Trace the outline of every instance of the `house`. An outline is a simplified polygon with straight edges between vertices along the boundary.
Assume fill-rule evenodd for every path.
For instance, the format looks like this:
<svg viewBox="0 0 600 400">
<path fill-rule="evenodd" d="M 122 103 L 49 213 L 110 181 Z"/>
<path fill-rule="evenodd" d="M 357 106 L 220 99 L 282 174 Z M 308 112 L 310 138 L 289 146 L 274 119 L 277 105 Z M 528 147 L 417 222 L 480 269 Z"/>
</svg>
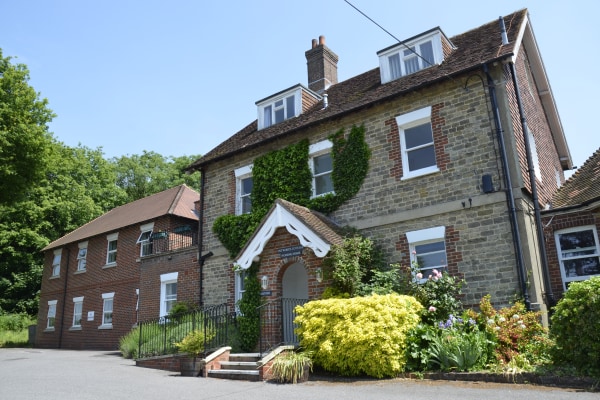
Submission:
<svg viewBox="0 0 600 400">
<path fill-rule="evenodd" d="M 591 277 L 600 275 L 600 242 L 597 234 L 600 229 L 600 149 L 598 149 L 573 175 L 558 191 L 553 197 L 550 207 L 542 212 L 542 221 L 545 233 L 544 238 L 547 247 L 549 269 L 553 291 L 559 296 L 565 291 L 571 282 L 587 279 Z"/>
<path fill-rule="evenodd" d="M 198 219 L 196 207 L 200 195 L 185 185 L 181 185 L 116 208 L 49 244 L 43 250 L 45 256 L 35 343 L 37 347 L 80 349 L 117 349 L 120 337 L 128 333 L 137 322 L 166 315 L 176 300 L 197 304 L 199 299 L 197 251 L 197 235 Z"/>
<path fill-rule="evenodd" d="M 476 306 L 484 295 L 491 294 L 494 305 L 506 305 L 516 297 L 522 298 L 530 309 L 546 311 L 552 304 L 549 270 L 540 256 L 540 210 L 550 203 L 564 179 L 563 171 L 573 168 L 570 152 L 526 8 L 450 38 L 438 27 L 373 53 L 374 66 L 379 60 L 379 67 L 338 83 L 337 70 L 338 57 L 321 36 L 306 52 L 308 84 L 297 84 L 256 101 L 257 119 L 194 162 L 188 169 L 201 171 L 199 245 L 201 257 L 202 304 L 236 303 L 244 294 L 244 275 L 251 266 L 256 264 L 266 303 L 278 302 L 280 298 L 312 299 L 321 295 L 329 283 L 320 266 L 330 247 L 340 242 L 339 227 L 351 226 L 380 245 L 388 262 L 407 266 L 416 260 L 426 277 L 436 267 L 466 280 L 464 304 Z M 353 129 L 361 130 L 370 153 L 364 179 L 351 174 L 334 182 L 335 167 L 344 161 L 350 170 L 364 160 L 362 156 L 350 161 L 334 152 L 336 137 L 348 138 Z M 260 202 L 262 221 L 239 253 L 232 254 L 215 233 L 225 216 L 229 218 L 252 216 Z M 317 214 L 310 204 L 329 204 L 330 199 L 347 192 L 345 179 L 359 184 L 338 204 Z M 268 203 L 270 208 L 264 213 L 265 197 L 268 187 L 289 193 Z M 280 162 L 265 167 L 265 156 Z M 283 309 L 281 317 L 284 321 L 292 311 Z"/>
</svg>

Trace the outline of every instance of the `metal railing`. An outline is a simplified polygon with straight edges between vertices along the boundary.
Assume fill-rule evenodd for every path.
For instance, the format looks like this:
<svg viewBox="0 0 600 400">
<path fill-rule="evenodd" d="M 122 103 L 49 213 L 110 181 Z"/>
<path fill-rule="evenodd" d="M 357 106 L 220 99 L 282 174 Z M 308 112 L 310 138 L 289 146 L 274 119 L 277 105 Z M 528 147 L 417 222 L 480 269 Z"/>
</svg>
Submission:
<svg viewBox="0 0 600 400">
<path fill-rule="evenodd" d="M 293 345 L 297 346 L 300 342 L 294 331 L 296 326 L 294 320 L 296 316 L 295 307 L 299 305 L 303 305 L 308 301 L 307 299 L 277 298 L 266 303 L 258 307 L 258 314 L 260 330 L 259 343 L 259 352 L 261 355 L 271 350 L 280 345 Z"/>
<path fill-rule="evenodd" d="M 138 358 L 142 358 L 177 353 L 177 347 L 175 343 L 181 342 L 191 331 L 200 330 L 204 333 L 204 354 L 228 344 L 234 331 L 235 317 L 235 312 L 230 312 L 227 304 L 222 304 L 205 308 L 197 311 L 162 317 L 145 321 L 139 323 L 139 339 Z"/>
<path fill-rule="evenodd" d="M 197 227 L 190 225 L 182 225 L 169 230 L 153 232 L 148 241 L 143 243 L 142 255 L 146 256 L 192 247 L 198 245 L 198 234 Z"/>
</svg>

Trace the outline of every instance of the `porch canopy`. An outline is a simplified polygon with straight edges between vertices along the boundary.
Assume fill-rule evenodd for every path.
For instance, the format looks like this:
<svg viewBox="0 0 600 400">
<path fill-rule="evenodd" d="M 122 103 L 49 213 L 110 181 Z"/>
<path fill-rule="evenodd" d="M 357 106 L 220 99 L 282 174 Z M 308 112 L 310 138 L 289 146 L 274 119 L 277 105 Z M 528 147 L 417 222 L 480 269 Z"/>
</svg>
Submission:
<svg viewBox="0 0 600 400">
<path fill-rule="evenodd" d="M 297 237 L 301 245 L 312 249 L 315 255 L 320 258 L 325 257 L 333 244 L 343 244 L 343 236 L 339 233 L 340 227 L 321 213 L 317 212 L 282 199 L 277 199 L 274 205 L 266 215 L 256 231 L 234 261 L 241 269 L 247 269 L 251 266 L 253 259 L 261 254 L 265 246 L 279 227 L 284 227 L 291 234 Z"/>
</svg>

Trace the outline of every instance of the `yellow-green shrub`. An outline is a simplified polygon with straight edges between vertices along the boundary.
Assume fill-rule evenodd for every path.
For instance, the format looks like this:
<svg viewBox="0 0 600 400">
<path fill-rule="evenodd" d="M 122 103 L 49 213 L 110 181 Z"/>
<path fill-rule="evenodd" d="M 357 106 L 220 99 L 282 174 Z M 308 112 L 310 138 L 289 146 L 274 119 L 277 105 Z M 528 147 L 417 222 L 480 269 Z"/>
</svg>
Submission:
<svg viewBox="0 0 600 400">
<path fill-rule="evenodd" d="M 311 352 L 314 363 L 329 371 L 348 376 L 367 375 L 378 378 L 395 376 L 404 370 L 406 362 L 407 333 L 419 323 L 422 306 L 414 297 L 395 294 L 389 294 L 345 299 L 328 299 L 309 302 L 296 308 L 298 315 L 295 321 L 298 326 L 296 332 L 300 338 L 300 345 L 307 351 Z"/>
</svg>

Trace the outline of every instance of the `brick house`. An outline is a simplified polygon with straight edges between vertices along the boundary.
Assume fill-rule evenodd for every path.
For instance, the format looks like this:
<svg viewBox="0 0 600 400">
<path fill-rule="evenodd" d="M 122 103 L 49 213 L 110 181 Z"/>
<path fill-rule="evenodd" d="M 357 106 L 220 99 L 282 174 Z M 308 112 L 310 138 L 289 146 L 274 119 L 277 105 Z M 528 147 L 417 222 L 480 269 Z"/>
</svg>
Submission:
<svg viewBox="0 0 600 400">
<path fill-rule="evenodd" d="M 449 39 L 438 27 L 374 53 L 374 65 L 379 58 L 379 67 L 339 83 L 337 76 L 338 57 L 320 37 L 307 52 L 308 85 L 298 84 L 256 102 L 258 118 L 199 159 L 188 168 L 202 172 L 200 200 L 200 238 L 202 302 L 207 304 L 234 303 L 243 295 L 243 271 L 257 261 L 266 301 L 292 297 L 309 300 L 320 295 L 328 283 L 319 267 L 331 246 L 341 240 L 334 227 L 352 226 L 381 246 L 388 262 L 409 266 L 416 254 L 425 274 L 438 267 L 466 280 L 464 304 L 476 305 L 485 294 L 491 294 L 494 305 L 506 305 L 518 295 L 533 309 L 546 310 L 551 304 L 548 270 L 539 256 L 539 210 L 549 203 L 564 179 L 563 170 L 572 169 L 572 162 L 556 106 L 526 8 Z M 366 142 L 371 152 L 368 173 L 358 193 L 325 216 L 288 201 L 277 200 L 241 253 L 232 259 L 211 228 L 222 215 L 236 215 L 252 212 L 253 164 L 258 157 L 308 139 L 313 197 L 335 192 L 331 179 L 331 135 L 343 128 L 347 132 L 353 126 L 364 126 Z"/>
<path fill-rule="evenodd" d="M 45 258 L 35 343 L 37 347 L 80 349 L 117 349 L 121 337 L 140 321 L 165 315 L 176 300 L 197 304 L 199 300 L 197 250 L 197 233 L 198 219 L 196 207 L 200 195 L 184 184 L 116 208 L 51 243 L 43 249 Z"/>
<path fill-rule="evenodd" d="M 600 275 L 600 242 L 597 234 L 600 229 L 600 149 L 598 149 L 573 175 L 558 191 L 553 197 L 550 208 L 543 211 L 542 215 L 551 281 L 553 291 L 559 296 L 566 290 L 570 282 L 583 280 Z"/>
</svg>

